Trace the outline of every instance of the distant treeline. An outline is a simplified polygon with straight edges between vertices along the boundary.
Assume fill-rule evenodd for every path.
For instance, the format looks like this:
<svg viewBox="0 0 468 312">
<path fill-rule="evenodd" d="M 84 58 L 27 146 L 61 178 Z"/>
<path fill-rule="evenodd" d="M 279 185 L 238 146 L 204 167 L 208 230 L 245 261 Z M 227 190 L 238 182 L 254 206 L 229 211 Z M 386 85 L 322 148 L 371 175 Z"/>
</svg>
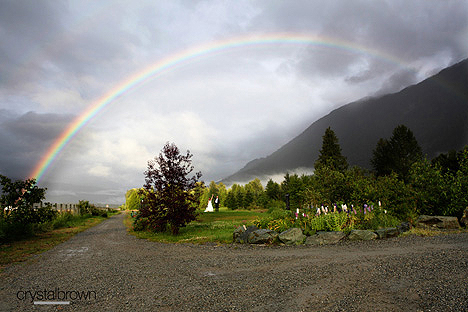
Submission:
<svg viewBox="0 0 468 312">
<path fill-rule="evenodd" d="M 401 124 L 393 130 L 392 138 L 379 140 L 373 152 L 372 159 L 373 170 L 368 170 L 358 167 L 349 168 L 345 156 L 343 156 L 335 133 L 329 127 L 325 132 L 319 156 L 314 165 L 315 170 L 313 175 L 286 174 L 282 182 L 278 183 L 270 179 L 264 187 L 258 178 L 243 185 L 234 183 L 229 189 L 222 183 L 211 182 L 208 186 L 199 181 L 191 192 L 196 196 L 199 210 L 204 209 L 207 205 L 209 198 L 219 196 L 221 206 L 231 209 L 286 209 L 309 208 L 345 204 L 357 207 L 381 202 L 384 209 L 400 220 L 409 220 L 420 214 L 462 216 L 463 211 L 468 205 L 468 146 L 459 151 L 451 151 L 430 160 L 423 156 L 421 150 L 411 130 Z M 126 193 L 126 209 L 139 209 L 141 199 L 136 188 Z"/>
</svg>

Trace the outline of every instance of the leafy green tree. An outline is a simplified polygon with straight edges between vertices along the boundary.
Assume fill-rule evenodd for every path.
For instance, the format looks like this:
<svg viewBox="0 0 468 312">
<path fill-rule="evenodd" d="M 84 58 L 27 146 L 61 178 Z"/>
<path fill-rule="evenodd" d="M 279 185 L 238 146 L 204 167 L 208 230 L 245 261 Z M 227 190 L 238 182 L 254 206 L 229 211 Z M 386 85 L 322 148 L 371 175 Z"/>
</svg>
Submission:
<svg viewBox="0 0 468 312">
<path fill-rule="evenodd" d="M 317 169 L 324 166 L 328 167 L 334 170 L 343 171 L 348 168 L 348 164 L 345 156 L 343 156 L 341 152 L 341 148 L 339 144 L 338 139 L 333 130 L 329 126 L 325 131 L 325 133 L 322 138 L 323 138 L 322 147 L 319 153 L 319 156 L 314 165 L 314 168 Z"/>
<path fill-rule="evenodd" d="M 401 220 L 410 221 L 415 218 L 417 213 L 415 195 L 414 197 L 414 192 L 411 187 L 399 179 L 395 173 L 391 173 L 390 175 L 379 177 L 375 180 L 375 201 L 373 202 L 381 201 L 383 209 L 387 210 L 389 214 Z"/>
<path fill-rule="evenodd" d="M 346 177 L 345 172 L 335 170 L 331 167 L 327 166 L 319 166 L 319 168 L 315 170 L 311 184 L 309 184 L 308 195 L 310 197 L 310 201 L 316 206 L 324 205 L 330 207 L 335 203 L 340 202 L 348 202 L 349 192 L 347 189 Z"/>
<path fill-rule="evenodd" d="M 55 216 L 56 212 L 52 210 L 50 206 L 48 206 L 38 209 L 34 209 L 33 205 L 42 201 L 45 197 L 46 188 L 39 188 L 36 184 L 35 179 L 18 180 L 14 182 L 9 178 L 0 174 L 0 183 L 2 186 L 2 190 L 0 200 L 0 206 L 2 217 L 10 223 L 27 224 L 40 223 L 52 220 Z M 11 208 L 9 215 L 4 215 L 4 208 Z"/>
<path fill-rule="evenodd" d="M 421 148 L 418 143 L 414 135 L 410 129 L 403 125 L 399 125 L 393 130 L 391 140 L 380 139 L 373 153 L 371 163 L 375 171 L 377 176 L 389 175 L 391 172 L 395 172 L 400 179 L 404 181 L 407 181 L 409 177 L 409 172 L 413 163 L 422 160 L 423 157 Z"/>
<path fill-rule="evenodd" d="M 294 210 L 298 208 L 302 208 L 306 201 L 306 191 L 308 182 L 306 177 L 304 175 L 300 177 L 296 174 L 290 175 L 288 172 L 285 176 L 284 180 L 281 185 L 282 189 L 284 190 L 284 194 L 289 194 L 289 198 L 290 210 Z"/>
<path fill-rule="evenodd" d="M 213 197 L 214 198 L 219 195 L 219 191 L 218 187 L 214 181 L 211 181 L 209 186 L 208 189 L 209 189 L 208 196 L 209 198 Z"/>
<path fill-rule="evenodd" d="M 244 187 L 246 194 L 246 206 L 248 207 L 259 206 L 260 199 L 264 191 L 261 182 L 258 178 L 256 178 L 245 185 Z"/>
<path fill-rule="evenodd" d="M 225 204 L 225 199 L 227 195 L 227 191 L 226 186 L 224 183 L 220 182 L 219 184 L 218 182 L 218 188 L 219 194 L 218 192 L 220 203 L 220 207 L 224 206 Z"/>
<path fill-rule="evenodd" d="M 0 175 L 0 182 L 2 186 L 2 194 L 0 198 L 0 203 L 2 207 L 15 207 L 20 203 L 31 208 L 32 208 L 33 204 L 41 202 L 45 197 L 46 188 L 39 188 L 36 184 L 35 179 L 19 180 L 13 182 L 10 178 Z"/>
<path fill-rule="evenodd" d="M 158 157 L 153 160 L 148 161 L 148 169 L 145 173 L 145 192 L 141 192 L 145 197 L 144 201 L 137 219 L 141 228 L 148 228 L 155 231 L 164 231 L 168 225 L 173 234 L 178 234 L 179 228 L 184 226 L 191 221 L 195 220 L 197 203 L 194 195 L 192 191 L 201 176 L 200 172 L 195 173 L 192 177 L 188 176 L 193 172 L 194 168 L 191 163 L 192 154 L 188 151 L 185 155 L 180 154 L 178 147 L 173 143 L 166 143 Z"/>
<path fill-rule="evenodd" d="M 142 197 L 140 194 L 141 191 L 135 188 L 128 190 L 125 197 L 126 199 L 126 209 L 131 210 L 137 210 L 140 208 Z"/>
<path fill-rule="evenodd" d="M 410 180 L 410 184 L 414 191 L 417 204 L 418 214 L 440 215 L 444 215 L 461 217 L 466 206 L 468 206 L 468 147 L 457 153 L 453 152 L 448 154 L 457 155 L 456 173 L 448 166 L 445 167 L 438 164 L 440 160 L 430 163 L 426 160 L 421 161 L 414 164 L 411 169 Z"/>
<path fill-rule="evenodd" d="M 448 184 L 439 166 L 433 166 L 426 160 L 422 160 L 422 161 L 414 163 L 412 167 L 409 179 L 409 183 L 414 191 L 417 210 L 418 214 L 433 215 L 443 215 L 448 199 Z"/>
<path fill-rule="evenodd" d="M 196 183 L 194 189 L 193 187 L 192 193 L 194 196 L 194 198 L 200 209 L 204 208 L 205 206 L 202 205 L 202 200 L 206 187 L 203 181 L 201 181 Z"/>
</svg>

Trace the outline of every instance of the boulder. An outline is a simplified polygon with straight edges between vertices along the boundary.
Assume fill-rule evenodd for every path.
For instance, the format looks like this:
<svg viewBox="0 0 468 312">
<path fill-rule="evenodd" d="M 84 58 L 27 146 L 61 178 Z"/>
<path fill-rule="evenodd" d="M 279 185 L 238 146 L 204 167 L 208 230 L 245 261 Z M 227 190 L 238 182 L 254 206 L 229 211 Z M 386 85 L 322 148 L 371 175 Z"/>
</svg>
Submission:
<svg viewBox="0 0 468 312">
<path fill-rule="evenodd" d="M 337 231 L 338 232 L 330 232 L 320 231 L 316 233 L 316 234 L 306 238 L 305 244 L 310 245 L 319 245 L 330 244 L 334 244 L 338 242 L 343 239 L 346 235 L 345 233 Z"/>
<path fill-rule="evenodd" d="M 278 237 L 280 241 L 288 245 L 292 245 L 296 244 L 301 243 L 303 242 L 306 236 L 303 234 L 302 229 L 298 228 L 291 228 L 279 234 Z"/>
<path fill-rule="evenodd" d="M 267 244 L 271 243 L 278 237 L 278 233 L 269 229 L 259 229 L 250 233 L 248 237 L 248 243 L 253 244 Z"/>
<path fill-rule="evenodd" d="M 390 227 L 392 228 L 387 228 L 376 230 L 375 232 L 380 240 L 381 239 L 382 239 L 394 237 L 398 236 L 400 233 L 399 229 L 395 227 Z"/>
<path fill-rule="evenodd" d="M 411 228 L 411 223 L 407 222 L 403 222 L 398 226 L 397 227 L 397 228 L 399 231 L 401 233 L 409 231 Z"/>
<path fill-rule="evenodd" d="M 368 230 L 352 230 L 349 236 L 348 237 L 349 240 L 372 240 L 377 238 L 377 234 L 372 231 Z"/>
<path fill-rule="evenodd" d="M 236 229 L 235 230 L 233 234 L 233 242 L 238 243 L 248 243 L 248 238 L 251 232 L 258 230 L 258 227 L 254 226 L 245 227 L 245 225 L 242 226 L 240 226 Z"/>
<path fill-rule="evenodd" d="M 468 228 L 468 207 L 466 207 L 464 211 L 464 213 L 460 221 L 461 224 L 467 228 Z"/>
<path fill-rule="evenodd" d="M 420 215 L 416 222 L 416 227 L 421 227 L 423 228 L 432 227 L 440 229 L 457 229 L 461 226 L 460 225 L 457 218 L 456 217 L 444 216 L 434 216 Z"/>
</svg>

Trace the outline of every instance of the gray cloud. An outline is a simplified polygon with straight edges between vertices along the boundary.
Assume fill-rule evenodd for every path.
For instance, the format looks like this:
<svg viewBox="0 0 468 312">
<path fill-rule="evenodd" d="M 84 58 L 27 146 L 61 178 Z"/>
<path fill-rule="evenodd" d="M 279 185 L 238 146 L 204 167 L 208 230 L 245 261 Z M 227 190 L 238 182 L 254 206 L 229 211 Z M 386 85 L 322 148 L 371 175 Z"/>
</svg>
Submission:
<svg viewBox="0 0 468 312">
<path fill-rule="evenodd" d="M 54 140 L 73 119 L 117 89 L 120 84 L 160 61 L 189 49 L 228 39 L 254 35 L 281 33 L 306 34 L 327 40 L 330 44 L 254 44 L 214 51 L 188 59 L 124 93 L 96 115 L 65 148 L 43 178 L 51 198 L 90 199 L 120 202 L 126 189 L 142 185 L 146 161 L 157 155 L 166 141 L 175 142 L 182 150 L 191 149 L 197 170 L 201 170 L 205 181 L 220 179 L 243 167 L 247 161 L 266 156 L 294 137 L 315 120 L 337 107 L 364 97 L 396 91 L 468 56 L 468 3 L 459 1 L 358 1 L 335 0 L 323 2 L 305 0 L 293 1 L 159 1 L 141 0 L 129 2 L 103 1 L 95 2 L 25 1 L 1 1 L 0 9 L 0 145 L 4 151 L 0 156 L 0 172 L 19 177 L 27 175 Z"/>
<path fill-rule="evenodd" d="M 55 139 L 71 121 L 71 116 L 54 114 L 38 114 L 34 112 L 29 112 L 23 115 L 17 115 L 10 111 L 4 110 L 0 110 L 0 145 L 2 149 L 0 156 L 0 172 L 4 175 L 10 176 L 16 179 L 25 179 L 30 174 L 38 160 L 38 155 L 42 155 L 45 152 Z"/>
</svg>

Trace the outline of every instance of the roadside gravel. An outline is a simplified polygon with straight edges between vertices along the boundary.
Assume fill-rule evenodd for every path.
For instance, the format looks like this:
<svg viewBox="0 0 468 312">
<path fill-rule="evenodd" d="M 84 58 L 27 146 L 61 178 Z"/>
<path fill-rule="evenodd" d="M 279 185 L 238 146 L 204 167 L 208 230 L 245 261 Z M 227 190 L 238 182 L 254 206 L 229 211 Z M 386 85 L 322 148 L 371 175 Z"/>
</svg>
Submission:
<svg viewBox="0 0 468 312">
<path fill-rule="evenodd" d="M 69 311 L 468 311 L 468 233 L 454 234 L 433 237 L 408 237 L 366 242 L 346 242 L 331 246 L 273 246 L 162 244 L 139 239 L 127 234 L 123 222 L 124 214 L 113 217 L 23 264 L 8 266 L 0 276 L 0 311 L 58 310 Z M 66 291 L 72 297 L 69 305 L 34 305 L 30 294 L 49 294 L 54 301 L 59 301 Z M 76 299 L 77 292 L 90 294 L 90 299 Z"/>
</svg>

